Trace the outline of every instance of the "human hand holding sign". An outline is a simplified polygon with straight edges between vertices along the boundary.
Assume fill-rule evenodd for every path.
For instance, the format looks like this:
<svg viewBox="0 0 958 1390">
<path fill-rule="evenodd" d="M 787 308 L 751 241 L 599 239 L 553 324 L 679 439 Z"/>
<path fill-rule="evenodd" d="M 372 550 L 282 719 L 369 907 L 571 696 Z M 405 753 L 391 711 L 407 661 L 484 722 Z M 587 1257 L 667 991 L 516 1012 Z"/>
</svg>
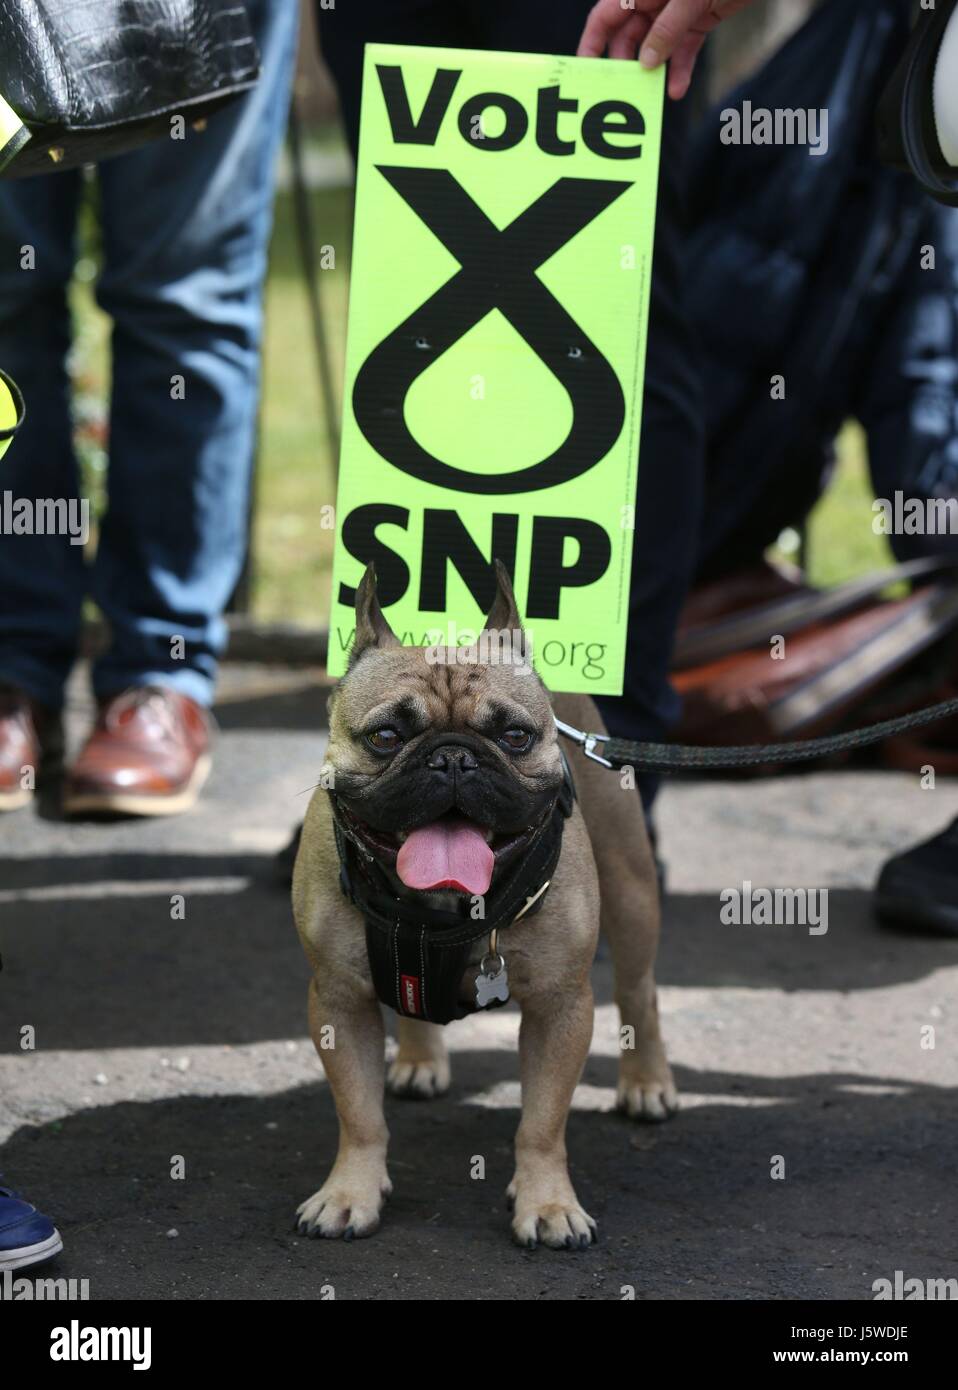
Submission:
<svg viewBox="0 0 958 1390">
<path fill-rule="evenodd" d="M 577 56 L 598 57 L 607 51 L 611 58 L 634 59 L 637 53 L 642 66 L 652 69 L 671 58 L 668 82 L 669 97 L 681 99 L 688 90 L 697 56 L 709 32 L 727 18 L 751 4 L 754 0 L 597 0 L 587 19 L 577 50 Z"/>
</svg>

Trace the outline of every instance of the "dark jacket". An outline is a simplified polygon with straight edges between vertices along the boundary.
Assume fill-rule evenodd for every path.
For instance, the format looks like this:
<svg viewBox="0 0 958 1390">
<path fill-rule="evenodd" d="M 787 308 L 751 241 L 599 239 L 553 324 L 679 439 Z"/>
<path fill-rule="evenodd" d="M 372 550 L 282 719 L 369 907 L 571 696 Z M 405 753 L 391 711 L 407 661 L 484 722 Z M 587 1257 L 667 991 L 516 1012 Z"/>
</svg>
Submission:
<svg viewBox="0 0 958 1390">
<path fill-rule="evenodd" d="M 828 0 L 761 70 L 726 96 L 699 125 L 690 161 L 687 308 L 702 344 L 708 444 L 708 475 L 701 574 L 716 574 L 756 557 L 786 525 L 799 523 L 820 494 L 831 440 L 848 415 L 858 415 L 868 431 L 875 489 L 928 478 L 928 452 L 955 440 L 942 441 L 915 428 L 914 394 L 924 388 L 910 342 L 917 331 L 926 357 L 945 358 L 929 371 L 939 384 L 956 355 L 953 264 L 940 264 L 935 274 L 920 269 L 920 248 L 927 239 L 938 243 L 939 261 L 949 261 L 938 230 L 958 213 L 936 209 L 909 176 L 884 167 L 876 156 L 875 115 L 878 102 L 909 33 L 909 0 Z M 722 144 L 722 109 L 741 108 L 747 99 L 754 109 L 827 109 L 828 151 L 816 156 L 803 146 Z M 942 295 L 947 328 L 933 345 L 914 321 L 924 298 Z M 772 398 L 771 377 L 784 376 L 785 400 Z"/>
</svg>

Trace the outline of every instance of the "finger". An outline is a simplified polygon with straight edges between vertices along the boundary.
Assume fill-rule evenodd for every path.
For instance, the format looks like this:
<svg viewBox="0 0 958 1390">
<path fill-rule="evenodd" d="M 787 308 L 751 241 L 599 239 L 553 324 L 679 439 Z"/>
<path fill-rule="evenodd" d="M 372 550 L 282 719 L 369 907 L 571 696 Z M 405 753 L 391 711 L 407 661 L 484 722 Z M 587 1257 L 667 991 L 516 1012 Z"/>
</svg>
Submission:
<svg viewBox="0 0 958 1390">
<path fill-rule="evenodd" d="M 692 75 L 698 55 L 705 41 L 705 35 L 700 33 L 689 34 L 680 44 L 673 55 L 669 66 L 668 89 L 669 98 L 679 100 L 685 96 L 690 87 Z"/>
<path fill-rule="evenodd" d="M 629 9 L 623 9 L 619 0 L 597 0 L 587 18 L 577 50 L 577 56 L 601 57 L 609 46 L 613 37 L 635 14 Z"/>
<path fill-rule="evenodd" d="M 701 27 L 703 20 L 707 19 L 710 9 L 710 0 L 669 0 L 653 23 L 639 55 L 643 66 L 653 68 L 670 58 L 691 30 Z"/>
<path fill-rule="evenodd" d="M 633 14 L 628 21 L 612 38 L 608 45 L 608 56 L 613 59 L 634 60 L 640 45 L 650 30 L 650 21 L 646 16 Z"/>
</svg>

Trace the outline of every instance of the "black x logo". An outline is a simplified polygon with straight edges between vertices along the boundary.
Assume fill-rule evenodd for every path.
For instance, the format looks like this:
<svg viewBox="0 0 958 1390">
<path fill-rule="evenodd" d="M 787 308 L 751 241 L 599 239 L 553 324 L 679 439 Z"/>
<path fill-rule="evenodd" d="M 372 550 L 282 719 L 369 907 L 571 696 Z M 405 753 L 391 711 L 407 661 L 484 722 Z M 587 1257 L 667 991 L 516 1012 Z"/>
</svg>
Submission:
<svg viewBox="0 0 958 1390">
<path fill-rule="evenodd" d="M 459 263 L 462 268 L 376 346 L 363 363 L 353 389 L 353 408 L 364 437 L 389 462 L 422 481 L 470 493 L 509 494 L 556 486 L 587 472 L 608 453 L 620 434 L 625 414 L 623 391 L 609 362 L 533 272 L 629 188 L 629 182 L 562 177 L 504 229 L 499 230 L 447 170 L 377 165 L 380 172 Z M 403 407 L 410 386 L 424 370 L 494 308 L 499 310 L 566 388 L 573 407 L 573 422 L 567 438 L 551 455 L 528 467 L 494 475 L 474 473 L 445 464 L 419 445 L 406 426 Z"/>
</svg>

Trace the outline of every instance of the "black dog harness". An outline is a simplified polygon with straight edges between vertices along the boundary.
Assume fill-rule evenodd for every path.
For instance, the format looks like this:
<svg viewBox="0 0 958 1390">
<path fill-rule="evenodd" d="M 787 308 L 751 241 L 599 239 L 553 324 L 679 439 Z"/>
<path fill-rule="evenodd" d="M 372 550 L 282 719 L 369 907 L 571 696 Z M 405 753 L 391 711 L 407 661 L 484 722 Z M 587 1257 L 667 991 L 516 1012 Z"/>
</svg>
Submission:
<svg viewBox="0 0 958 1390">
<path fill-rule="evenodd" d="M 466 899 L 460 911 L 443 910 L 397 896 L 381 866 L 350 829 L 334 794 L 330 791 L 342 891 L 364 916 L 370 973 L 379 999 L 402 1015 L 442 1025 L 483 1008 L 494 1008 L 507 1001 L 508 993 L 485 1004 L 461 1002 L 460 987 L 475 942 L 502 932 L 521 917 L 531 916 L 541 908 L 560 856 L 565 821 L 571 814 L 576 795 L 571 770 L 563 752 L 563 783 L 554 803 L 539 822 L 529 842 L 482 900 L 483 916 L 473 917 L 475 899 Z"/>
</svg>

